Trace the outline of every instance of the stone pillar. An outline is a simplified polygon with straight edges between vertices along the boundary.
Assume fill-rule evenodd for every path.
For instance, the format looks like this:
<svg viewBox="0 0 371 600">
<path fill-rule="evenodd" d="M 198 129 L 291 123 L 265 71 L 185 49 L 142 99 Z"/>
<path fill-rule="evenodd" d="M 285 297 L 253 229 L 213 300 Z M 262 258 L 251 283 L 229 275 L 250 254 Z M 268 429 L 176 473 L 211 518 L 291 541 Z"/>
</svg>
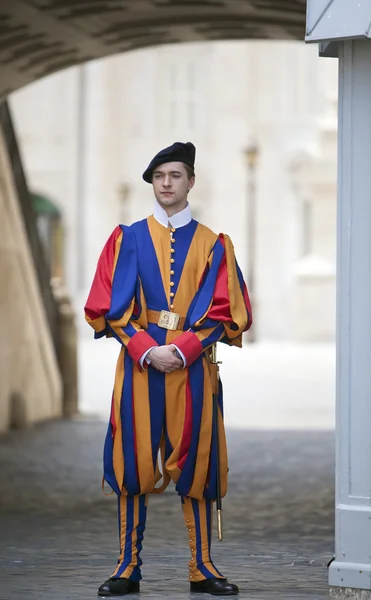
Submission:
<svg viewBox="0 0 371 600">
<path fill-rule="evenodd" d="M 60 280 L 56 277 L 52 282 L 54 297 L 58 304 L 58 362 L 63 385 L 63 416 L 67 418 L 71 418 L 78 414 L 78 369 L 77 346 L 77 330 L 75 320 L 75 314 L 69 297 Z"/>
<path fill-rule="evenodd" d="M 338 214 L 337 307 L 337 416 L 336 436 L 337 440 L 336 459 L 336 556 L 329 569 L 330 594 L 332 598 L 356 598 L 364 600 L 371 599 L 371 244 L 371 41 L 359 39 L 339 42 L 339 101 Z"/>
</svg>

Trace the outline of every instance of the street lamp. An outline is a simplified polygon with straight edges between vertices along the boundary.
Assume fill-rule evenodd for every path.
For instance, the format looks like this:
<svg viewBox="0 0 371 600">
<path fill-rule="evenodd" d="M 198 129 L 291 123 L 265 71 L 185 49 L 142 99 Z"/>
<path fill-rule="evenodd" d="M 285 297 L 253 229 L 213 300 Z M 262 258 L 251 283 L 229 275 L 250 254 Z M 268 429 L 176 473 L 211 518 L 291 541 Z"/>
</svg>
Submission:
<svg viewBox="0 0 371 600">
<path fill-rule="evenodd" d="M 256 243 L 256 169 L 259 153 L 259 148 L 256 142 L 252 141 L 244 150 L 248 178 L 247 185 L 247 225 L 246 229 L 247 239 L 247 283 L 248 289 L 252 303 L 254 306 L 255 283 Z M 255 332 L 253 326 L 247 333 L 247 339 L 250 344 L 255 341 Z"/>
</svg>

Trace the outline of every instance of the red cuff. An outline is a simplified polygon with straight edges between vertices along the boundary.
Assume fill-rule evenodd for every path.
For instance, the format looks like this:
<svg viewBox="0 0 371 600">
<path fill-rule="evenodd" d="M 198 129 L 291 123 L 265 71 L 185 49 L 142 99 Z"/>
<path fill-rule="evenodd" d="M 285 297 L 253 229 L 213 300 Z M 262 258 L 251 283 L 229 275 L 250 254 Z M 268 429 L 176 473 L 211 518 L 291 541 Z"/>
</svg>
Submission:
<svg viewBox="0 0 371 600">
<path fill-rule="evenodd" d="M 139 361 L 143 354 L 153 346 L 158 346 L 157 342 L 145 331 L 139 331 L 134 334 L 130 341 L 127 345 L 127 349 L 131 358 L 137 363 L 139 364 Z"/>
<path fill-rule="evenodd" d="M 200 355 L 203 351 L 203 347 L 197 336 L 192 332 L 189 331 L 184 333 L 174 340 L 174 343 L 184 355 L 186 359 L 186 363 L 187 367 L 195 361 Z"/>
</svg>

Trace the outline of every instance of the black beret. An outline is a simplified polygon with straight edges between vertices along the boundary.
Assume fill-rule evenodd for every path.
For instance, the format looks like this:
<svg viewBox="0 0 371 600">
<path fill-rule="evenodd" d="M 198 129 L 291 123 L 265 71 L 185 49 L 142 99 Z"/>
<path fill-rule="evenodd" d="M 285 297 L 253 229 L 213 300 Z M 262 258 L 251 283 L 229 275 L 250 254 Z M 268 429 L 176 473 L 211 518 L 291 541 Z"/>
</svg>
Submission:
<svg viewBox="0 0 371 600">
<path fill-rule="evenodd" d="M 152 160 L 143 174 L 143 180 L 151 184 L 153 172 L 158 165 L 170 162 L 182 162 L 194 169 L 196 147 L 190 142 L 185 143 L 179 142 L 175 142 L 170 146 L 160 151 Z"/>
</svg>

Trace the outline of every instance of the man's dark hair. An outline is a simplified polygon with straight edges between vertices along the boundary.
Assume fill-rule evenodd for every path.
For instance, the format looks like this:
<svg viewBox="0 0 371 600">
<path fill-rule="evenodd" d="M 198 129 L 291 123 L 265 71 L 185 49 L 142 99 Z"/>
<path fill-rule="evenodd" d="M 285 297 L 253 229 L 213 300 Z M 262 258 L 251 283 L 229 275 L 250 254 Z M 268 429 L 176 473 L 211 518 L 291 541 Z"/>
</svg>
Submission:
<svg viewBox="0 0 371 600">
<path fill-rule="evenodd" d="M 187 174 L 188 180 L 189 180 L 193 177 L 195 177 L 195 173 L 193 168 L 185 163 L 183 163 L 185 169 Z"/>
</svg>

